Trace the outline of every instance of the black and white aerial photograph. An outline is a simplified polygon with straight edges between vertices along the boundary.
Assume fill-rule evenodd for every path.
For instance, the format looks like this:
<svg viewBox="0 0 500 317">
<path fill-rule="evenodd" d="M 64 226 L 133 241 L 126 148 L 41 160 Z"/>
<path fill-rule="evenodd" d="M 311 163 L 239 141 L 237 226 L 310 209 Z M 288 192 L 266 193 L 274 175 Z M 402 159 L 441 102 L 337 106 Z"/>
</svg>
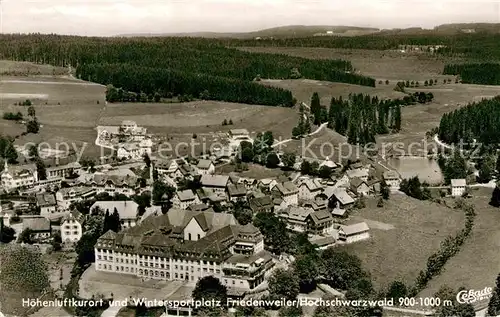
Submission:
<svg viewBox="0 0 500 317">
<path fill-rule="evenodd" d="M 500 317 L 500 0 L 467 0 L 0 0 L 0 317 Z"/>
</svg>

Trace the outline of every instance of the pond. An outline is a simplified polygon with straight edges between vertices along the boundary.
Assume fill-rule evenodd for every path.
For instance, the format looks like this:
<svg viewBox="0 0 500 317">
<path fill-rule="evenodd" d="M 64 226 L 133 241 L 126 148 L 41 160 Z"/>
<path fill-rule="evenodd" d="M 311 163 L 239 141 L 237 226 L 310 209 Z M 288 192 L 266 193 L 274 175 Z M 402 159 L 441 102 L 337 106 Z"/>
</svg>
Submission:
<svg viewBox="0 0 500 317">
<path fill-rule="evenodd" d="M 443 181 L 443 176 L 441 172 L 440 168 L 436 160 L 425 157 L 420 157 L 404 156 L 406 157 L 392 158 L 388 159 L 389 167 L 396 169 L 401 175 L 402 179 L 410 178 L 415 176 L 419 177 L 420 181 L 424 182 L 425 181 L 430 184 L 434 184 L 439 183 Z"/>
</svg>

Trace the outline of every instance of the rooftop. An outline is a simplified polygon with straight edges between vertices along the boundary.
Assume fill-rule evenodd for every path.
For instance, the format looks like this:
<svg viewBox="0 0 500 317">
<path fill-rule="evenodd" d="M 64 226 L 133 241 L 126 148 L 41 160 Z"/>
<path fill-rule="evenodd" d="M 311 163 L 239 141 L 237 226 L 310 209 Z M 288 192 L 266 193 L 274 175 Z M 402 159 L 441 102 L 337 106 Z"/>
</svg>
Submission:
<svg viewBox="0 0 500 317">
<path fill-rule="evenodd" d="M 44 194 L 40 194 L 36 195 L 37 205 L 40 207 L 46 207 L 53 206 L 57 205 L 55 195 L 51 193 L 42 193 Z"/>
<path fill-rule="evenodd" d="M 369 231 L 369 227 L 368 226 L 365 222 L 363 222 L 359 223 L 350 225 L 345 225 L 341 226 L 342 231 L 347 235 L 351 235 L 358 234 L 364 232 Z"/>
<path fill-rule="evenodd" d="M 231 184 L 229 185 L 228 186 L 228 191 L 230 196 L 245 196 L 247 192 L 246 188 L 243 184 L 239 184 L 233 185 L 235 184 Z"/>
<path fill-rule="evenodd" d="M 121 219 L 136 219 L 137 215 L 138 204 L 133 201 L 97 201 L 91 206 L 91 210 L 98 207 L 105 212 L 113 213 L 115 208 L 116 208 L 118 212 Z"/>
<path fill-rule="evenodd" d="M 454 187 L 465 187 L 466 185 L 466 180 L 464 179 L 451 179 L 451 186 Z"/>
<path fill-rule="evenodd" d="M 213 166 L 213 162 L 210 160 L 200 159 L 197 165 L 197 168 L 202 169 L 209 169 L 212 164 Z"/>
<path fill-rule="evenodd" d="M 215 187 L 226 187 L 228 183 L 229 179 L 229 176 L 225 175 L 202 175 L 200 181 L 202 185 L 202 186 Z"/>
<path fill-rule="evenodd" d="M 188 201 L 196 199 L 196 197 L 192 190 L 190 189 L 189 189 L 182 191 L 178 191 L 177 193 L 177 197 L 178 197 L 180 201 Z"/>
<path fill-rule="evenodd" d="M 383 174 L 384 179 L 388 180 L 393 179 L 398 179 L 400 178 L 399 173 L 393 170 L 388 170 L 390 171 L 385 171 Z"/>
<path fill-rule="evenodd" d="M 51 228 L 49 220 L 43 217 L 40 217 L 36 218 L 28 218 L 23 220 L 23 229 L 28 228 L 32 230 L 34 232 L 46 231 L 50 231 Z"/>
</svg>

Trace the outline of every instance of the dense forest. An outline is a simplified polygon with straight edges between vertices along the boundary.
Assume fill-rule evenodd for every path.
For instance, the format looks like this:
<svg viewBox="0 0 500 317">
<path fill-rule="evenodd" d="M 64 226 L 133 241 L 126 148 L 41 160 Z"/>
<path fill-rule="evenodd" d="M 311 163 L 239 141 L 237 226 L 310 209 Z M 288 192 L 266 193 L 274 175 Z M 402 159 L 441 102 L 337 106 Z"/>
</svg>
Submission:
<svg viewBox="0 0 500 317">
<path fill-rule="evenodd" d="M 445 65 L 444 69 L 443 74 L 448 75 L 459 75 L 461 79 L 462 83 L 474 84 L 493 85 L 500 85 L 500 64 L 494 63 L 473 63 L 469 64 L 449 64 Z"/>
<path fill-rule="evenodd" d="M 500 95 L 490 100 L 484 100 L 477 103 L 473 103 L 449 113 L 443 115 L 441 119 L 438 131 L 439 139 L 448 144 L 457 144 L 461 141 L 467 144 L 471 144 L 474 139 L 478 142 L 484 145 L 496 145 L 500 144 Z"/>
<path fill-rule="evenodd" d="M 197 99 L 201 92 L 208 91 L 208 99 L 266 104 L 271 105 L 291 105 L 291 94 L 282 90 L 259 85 L 251 82 L 260 78 L 283 79 L 305 78 L 370 86 L 375 86 L 374 79 L 350 73 L 353 69 L 350 61 L 338 60 L 314 60 L 284 55 L 242 52 L 236 49 L 225 47 L 222 41 L 197 38 L 96 38 L 34 34 L 30 35 L 0 35 L 0 58 L 63 66 L 71 65 L 77 68 L 77 76 L 85 80 L 92 80 L 136 93 L 168 95 L 191 94 Z"/>
</svg>

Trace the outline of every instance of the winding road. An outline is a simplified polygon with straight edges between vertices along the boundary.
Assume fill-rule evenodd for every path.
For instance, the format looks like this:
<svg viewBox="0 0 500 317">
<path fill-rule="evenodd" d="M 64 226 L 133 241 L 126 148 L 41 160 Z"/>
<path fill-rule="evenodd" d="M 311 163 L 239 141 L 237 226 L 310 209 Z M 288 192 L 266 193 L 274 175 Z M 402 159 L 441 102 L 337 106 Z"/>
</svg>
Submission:
<svg viewBox="0 0 500 317">
<path fill-rule="evenodd" d="M 318 133 L 324 128 L 326 127 L 328 123 L 323 123 L 314 131 L 308 134 L 303 136 L 304 137 L 309 137 L 314 135 Z M 271 146 L 272 147 L 274 148 L 281 145 L 289 142 L 293 140 L 295 140 L 291 138 L 289 139 L 283 140 L 276 143 Z"/>
</svg>

